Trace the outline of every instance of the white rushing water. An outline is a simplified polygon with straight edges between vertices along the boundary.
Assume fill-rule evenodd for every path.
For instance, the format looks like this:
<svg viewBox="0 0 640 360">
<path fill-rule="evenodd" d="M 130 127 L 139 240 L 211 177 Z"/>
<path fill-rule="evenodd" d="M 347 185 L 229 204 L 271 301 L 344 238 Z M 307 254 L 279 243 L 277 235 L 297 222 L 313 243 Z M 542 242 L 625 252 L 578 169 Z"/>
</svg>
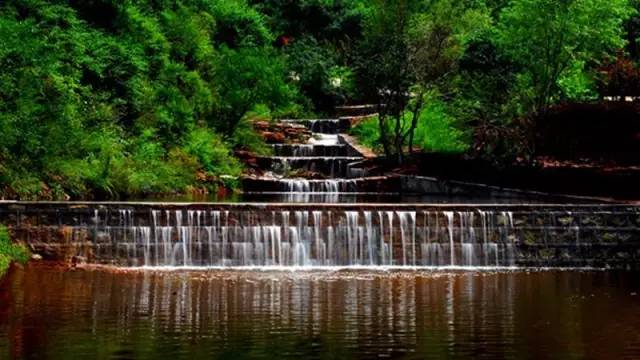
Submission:
<svg viewBox="0 0 640 360">
<path fill-rule="evenodd" d="M 309 140 L 309 144 L 318 145 L 336 145 L 340 144 L 338 135 L 334 134 L 325 134 L 317 133 L 313 135 L 313 137 Z"/>
<path fill-rule="evenodd" d="M 113 215 L 106 211 L 95 211 L 96 224 L 91 227 L 95 233 L 96 257 L 137 266 L 208 266 L 217 267 L 240 266 L 302 267 L 363 266 L 409 267 L 424 266 L 480 266 L 497 267 L 514 265 L 514 236 L 513 215 L 509 212 L 477 211 L 445 211 L 319 210 L 240 211 L 198 210 L 151 210 L 149 221 L 129 210 L 119 210 L 117 225 L 109 224 Z"/>
<path fill-rule="evenodd" d="M 296 143 L 272 144 L 273 156 L 268 157 L 272 172 L 285 178 L 276 179 L 265 177 L 265 181 L 273 182 L 278 181 L 284 185 L 277 191 L 287 194 L 293 194 L 292 200 L 298 200 L 301 193 L 320 193 L 335 194 L 343 192 L 353 192 L 357 190 L 354 182 L 346 179 L 361 175 L 350 166 L 363 159 L 359 152 L 343 141 L 338 132 L 340 120 L 336 119 L 319 119 L 298 121 L 288 120 L 284 121 L 294 122 L 304 124 L 314 133 L 307 143 Z M 309 177 L 324 177 L 324 180 L 308 180 L 296 177 L 286 177 L 300 170 L 312 173 L 301 175 Z M 332 195 L 329 199 L 337 198 L 336 195 Z"/>
<path fill-rule="evenodd" d="M 354 190 L 356 184 L 355 180 L 345 179 L 310 180 L 306 179 L 281 179 L 277 181 L 282 183 L 288 193 L 332 193 L 349 192 Z"/>
</svg>

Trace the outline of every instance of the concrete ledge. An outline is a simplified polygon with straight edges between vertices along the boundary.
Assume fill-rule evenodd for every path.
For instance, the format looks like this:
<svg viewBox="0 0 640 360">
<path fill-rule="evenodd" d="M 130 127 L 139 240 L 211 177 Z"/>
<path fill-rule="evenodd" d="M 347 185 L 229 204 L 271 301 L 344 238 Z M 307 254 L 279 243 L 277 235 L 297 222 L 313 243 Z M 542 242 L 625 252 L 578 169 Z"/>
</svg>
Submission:
<svg viewBox="0 0 640 360">
<path fill-rule="evenodd" d="M 550 202 L 564 201 L 570 203 L 600 203 L 616 203 L 612 199 L 561 194 L 553 194 L 544 192 L 500 187 L 486 184 L 466 182 L 453 180 L 440 179 L 432 177 L 416 176 L 400 176 L 402 192 L 416 194 L 431 194 L 461 196 L 492 198 L 513 198 L 515 201 L 527 199 L 546 200 Z"/>
<path fill-rule="evenodd" d="M 358 142 L 354 137 L 347 134 L 339 134 L 342 141 L 350 146 L 358 152 L 365 159 L 369 159 L 377 157 L 375 153 L 368 148 L 361 145 Z"/>
</svg>

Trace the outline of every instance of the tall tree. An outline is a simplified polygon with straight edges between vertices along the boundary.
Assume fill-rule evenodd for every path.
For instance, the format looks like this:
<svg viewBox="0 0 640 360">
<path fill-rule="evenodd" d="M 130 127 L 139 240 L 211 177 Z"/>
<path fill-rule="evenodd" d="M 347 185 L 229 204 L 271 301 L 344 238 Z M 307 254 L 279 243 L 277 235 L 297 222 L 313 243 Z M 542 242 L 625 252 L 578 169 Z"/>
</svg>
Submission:
<svg viewBox="0 0 640 360">
<path fill-rule="evenodd" d="M 469 32 L 483 28 L 489 21 L 484 12 L 466 4 L 462 4 L 449 0 L 428 0 L 424 1 L 396 0 L 379 0 L 368 22 L 361 48 L 358 69 L 361 87 L 369 90 L 369 97 L 378 104 L 379 114 L 380 141 L 387 156 L 395 155 L 399 163 L 403 161 L 403 148 L 407 143 L 412 151 L 414 133 L 422 112 L 426 104 L 427 94 L 436 88 L 442 81 L 455 72 L 458 62 L 464 51 L 464 44 Z M 405 115 L 407 111 L 411 114 L 408 121 Z"/>
<path fill-rule="evenodd" d="M 514 0 L 502 11 L 496 34 L 496 42 L 500 49 L 522 68 L 519 78 L 525 89 L 523 98 L 527 101 L 528 112 L 536 117 L 543 116 L 548 106 L 562 95 L 561 81 L 584 69 L 585 64 L 596 62 L 614 55 L 616 50 L 624 46 L 623 31 L 623 23 L 634 12 L 628 0 Z"/>
</svg>

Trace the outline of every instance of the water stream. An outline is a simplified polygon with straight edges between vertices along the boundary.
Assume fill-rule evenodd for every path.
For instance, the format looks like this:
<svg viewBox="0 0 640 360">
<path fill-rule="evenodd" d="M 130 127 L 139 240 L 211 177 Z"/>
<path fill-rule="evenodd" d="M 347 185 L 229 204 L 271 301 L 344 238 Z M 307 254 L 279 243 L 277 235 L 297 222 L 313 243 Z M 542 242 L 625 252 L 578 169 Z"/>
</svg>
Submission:
<svg viewBox="0 0 640 360">
<path fill-rule="evenodd" d="M 239 218 L 237 213 L 230 215 L 230 211 L 182 210 L 151 210 L 151 224 L 137 224 L 131 210 L 119 210 L 116 215 L 96 211 L 96 224 L 91 228 L 95 233 L 95 251 L 98 258 L 110 259 L 136 266 L 201 266 L 218 267 L 227 266 L 272 267 L 393 266 L 482 266 L 501 267 L 514 265 L 512 228 L 509 223 L 510 212 L 484 212 L 484 218 L 503 225 L 489 227 L 487 222 L 476 222 L 475 212 L 388 211 L 326 211 L 288 210 L 274 211 L 268 216 L 244 214 Z M 433 223 L 436 227 L 426 223 L 427 219 Z"/>
<path fill-rule="evenodd" d="M 276 173 L 285 173 L 291 170 L 303 170 L 323 176 L 327 179 L 318 179 L 310 180 L 298 177 L 270 178 L 266 181 L 280 181 L 284 184 L 280 190 L 284 199 L 296 200 L 296 195 L 310 193 L 332 193 L 326 200 L 339 203 L 339 193 L 357 191 L 356 185 L 350 178 L 357 177 L 361 174 L 351 168 L 349 165 L 363 159 L 362 155 L 349 145 L 344 142 L 339 134 L 342 125 L 340 119 L 319 119 L 317 120 L 284 120 L 290 122 L 296 122 L 306 125 L 313 133 L 308 143 L 298 144 L 272 144 L 274 156 L 268 157 L 272 170 Z"/>
</svg>

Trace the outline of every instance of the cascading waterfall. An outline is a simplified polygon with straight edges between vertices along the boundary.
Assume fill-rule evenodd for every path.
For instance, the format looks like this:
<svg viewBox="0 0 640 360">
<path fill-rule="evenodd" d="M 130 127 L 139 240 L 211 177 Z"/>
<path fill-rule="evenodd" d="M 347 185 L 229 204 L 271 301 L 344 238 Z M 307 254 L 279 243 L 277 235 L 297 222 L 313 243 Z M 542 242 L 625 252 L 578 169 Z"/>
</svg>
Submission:
<svg viewBox="0 0 640 360">
<path fill-rule="evenodd" d="M 454 213 L 450 211 L 448 211 L 444 212 L 444 214 L 447 219 L 447 227 L 449 242 L 450 260 L 450 264 L 452 265 L 456 265 L 455 258 L 455 254 L 454 239 L 453 234 L 454 218 L 453 220 Z"/>
<path fill-rule="evenodd" d="M 109 226 L 109 214 L 96 210 L 93 228 L 97 257 L 137 266 L 208 266 L 215 267 L 238 266 L 450 266 L 507 266 L 515 264 L 513 214 L 509 212 L 479 211 L 440 211 L 350 210 L 344 211 L 312 210 L 284 210 L 270 211 L 267 217 L 264 212 L 205 210 L 150 210 L 149 221 L 141 221 L 145 217 L 130 210 L 119 210 L 117 226 Z"/>
<path fill-rule="evenodd" d="M 287 192 L 292 193 L 336 193 L 354 191 L 356 184 L 355 180 L 343 179 L 310 180 L 304 179 L 282 179 L 277 180 L 283 184 Z"/>
<path fill-rule="evenodd" d="M 348 156 L 349 152 L 346 144 L 333 144 L 329 145 L 325 144 L 273 144 L 272 147 L 275 156 L 306 157 L 320 156 L 321 157 L 327 156 L 332 157 Z"/>
<path fill-rule="evenodd" d="M 308 121 L 310 130 L 317 133 L 336 134 L 340 131 L 339 127 L 340 119 L 314 119 Z"/>
<path fill-rule="evenodd" d="M 271 156 L 270 159 L 274 171 L 278 172 L 278 169 L 291 169 L 302 170 L 320 173 L 333 178 L 346 178 L 349 174 L 349 164 L 362 159 L 361 157 L 344 156 L 328 157 L 318 157 L 314 156 L 304 157 Z"/>
</svg>

